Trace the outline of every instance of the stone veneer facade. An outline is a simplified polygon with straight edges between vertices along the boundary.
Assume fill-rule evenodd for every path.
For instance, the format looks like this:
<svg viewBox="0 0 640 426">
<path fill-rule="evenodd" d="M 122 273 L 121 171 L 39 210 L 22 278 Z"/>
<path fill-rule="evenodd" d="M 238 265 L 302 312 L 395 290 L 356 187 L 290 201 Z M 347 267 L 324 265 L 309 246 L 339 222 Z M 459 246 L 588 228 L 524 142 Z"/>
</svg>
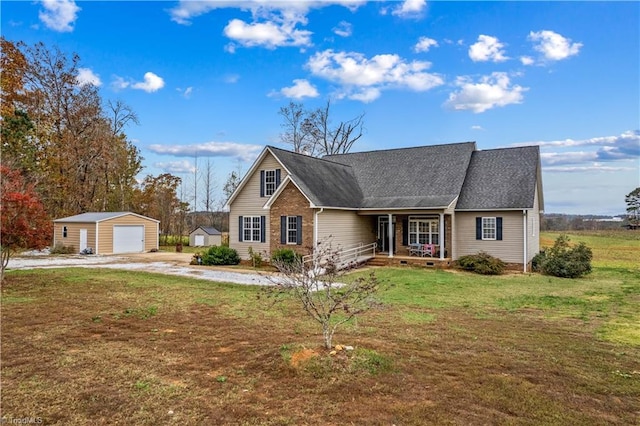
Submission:
<svg viewBox="0 0 640 426">
<path fill-rule="evenodd" d="M 298 253 L 304 255 L 310 254 L 313 244 L 313 229 L 314 211 L 309 206 L 309 202 L 293 183 L 290 181 L 272 205 L 270 209 L 270 234 L 268 237 L 271 253 L 278 249 L 285 248 L 292 249 Z M 281 224 L 280 220 L 281 216 L 302 216 L 302 245 L 288 244 L 281 244 Z"/>
</svg>

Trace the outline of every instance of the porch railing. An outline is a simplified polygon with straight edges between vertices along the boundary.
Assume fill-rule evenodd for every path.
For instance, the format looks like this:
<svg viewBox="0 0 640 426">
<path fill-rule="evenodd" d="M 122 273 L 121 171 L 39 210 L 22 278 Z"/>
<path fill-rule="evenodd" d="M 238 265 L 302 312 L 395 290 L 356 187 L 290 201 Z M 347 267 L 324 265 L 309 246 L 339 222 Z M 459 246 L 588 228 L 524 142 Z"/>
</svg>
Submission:
<svg viewBox="0 0 640 426">
<path fill-rule="evenodd" d="M 303 267 L 308 270 L 323 271 L 331 261 L 338 270 L 354 267 L 374 257 L 377 249 L 377 242 L 367 244 L 360 243 L 348 248 L 325 254 L 320 254 L 316 253 L 304 256 L 302 259 Z"/>
</svg>

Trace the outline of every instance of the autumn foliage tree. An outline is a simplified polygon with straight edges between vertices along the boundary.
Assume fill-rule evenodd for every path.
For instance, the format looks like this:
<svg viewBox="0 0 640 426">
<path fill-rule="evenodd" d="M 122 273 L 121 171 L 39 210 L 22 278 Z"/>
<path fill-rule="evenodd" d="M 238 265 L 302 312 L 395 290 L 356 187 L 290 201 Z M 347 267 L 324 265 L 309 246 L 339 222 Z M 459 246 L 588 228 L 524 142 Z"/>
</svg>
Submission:
<svg viewBox="0 0 640 426">
<path fill-rule="evenodd" d="M 1 193 L 0 216 L 0 248 L 1 254 L 0 259 L 1 263 L 0 282 L 4 281 L 4 272 L 10 258 L 15 252 L 21 249 L 40 249 L 46 247 L 51 242 L 52 230 L 52 224 L 47 215 L 42 204 L 31 186 L 25 184 L 20 173 L 5 166 L 0 166 L 1 181 L 0 185 Z"/>
</svg>

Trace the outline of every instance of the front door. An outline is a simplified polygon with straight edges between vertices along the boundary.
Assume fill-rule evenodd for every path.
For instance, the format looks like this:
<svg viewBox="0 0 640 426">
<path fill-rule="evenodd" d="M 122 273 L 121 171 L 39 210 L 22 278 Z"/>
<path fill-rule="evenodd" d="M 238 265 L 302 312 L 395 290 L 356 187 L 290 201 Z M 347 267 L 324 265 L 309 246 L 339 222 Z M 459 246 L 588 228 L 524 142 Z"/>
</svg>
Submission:
<svg viewBox="0 0 640 426">
<path fill-rule="evenodd" d="M 380 216 L 378 222 L 378 243 L 379 245 L 378 250 L 382 252 L 389 252 L 389 224 L 388 217 L 384 217 Z M 392 237 L 391 246 L 391 251 L 392 249 L 395 253 L 394 240 Z M 395 223 L 393 223 L 393 229 L 392 231 L 395 236 Z"/>
</svg>

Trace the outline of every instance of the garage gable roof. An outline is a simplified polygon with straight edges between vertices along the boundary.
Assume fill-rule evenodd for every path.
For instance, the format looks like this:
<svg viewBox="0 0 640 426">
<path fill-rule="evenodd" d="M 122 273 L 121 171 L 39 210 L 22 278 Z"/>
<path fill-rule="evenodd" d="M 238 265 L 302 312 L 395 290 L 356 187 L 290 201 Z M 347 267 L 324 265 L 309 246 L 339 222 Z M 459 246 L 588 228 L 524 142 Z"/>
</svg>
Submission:
<svg viewBox="0 0 640 426">
<path fill-rule="evenodd" d="M 88 212 L 77 215 L 58 219 L 57 219 L 52 222 L 65 223 L 96 223 L 128 215 L 132 215 L 141 218 L 160 223 L 158 220 L 130 212 Z"/>
</svg>

